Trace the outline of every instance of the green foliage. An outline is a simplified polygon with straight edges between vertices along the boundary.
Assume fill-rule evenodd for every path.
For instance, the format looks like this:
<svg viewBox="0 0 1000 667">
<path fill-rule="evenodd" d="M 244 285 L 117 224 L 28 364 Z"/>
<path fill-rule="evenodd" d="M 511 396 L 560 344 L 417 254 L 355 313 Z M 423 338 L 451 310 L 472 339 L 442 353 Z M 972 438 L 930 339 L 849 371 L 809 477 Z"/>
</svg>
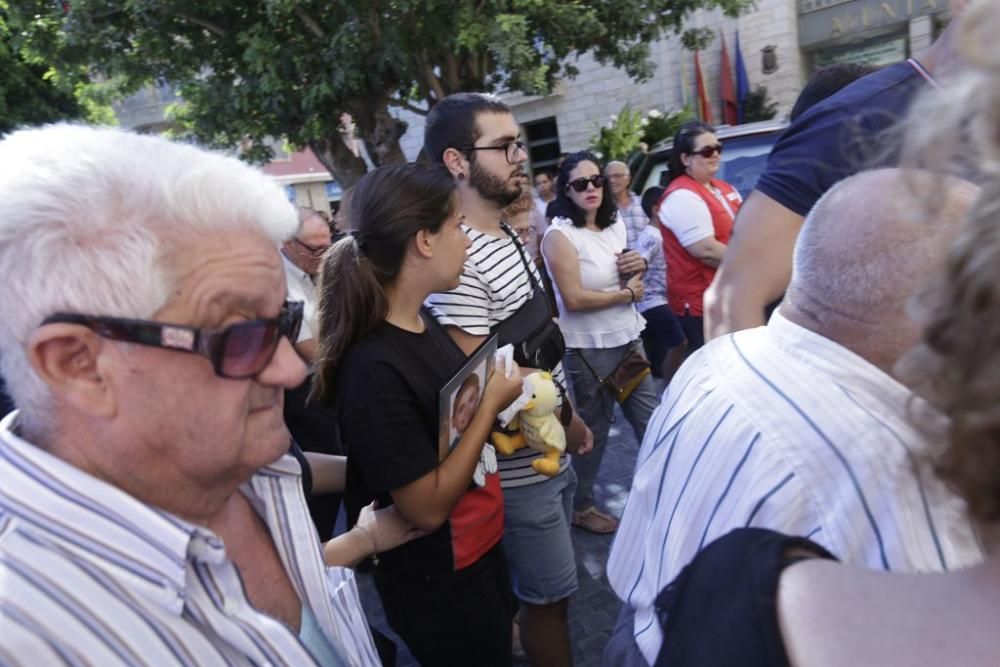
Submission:
<svg viewBox="0 0 1000 667">
<path fill-rule="evenodd" d="M 777 114 L 778 103 L 770 101 L 768 92 L 765 86 L 761 85 L 757 85 L 754 89 L 747 94 L 744 110 L 744 121 L 746 123 L 773 119 Z"/>
<path fill-rule="evenodd" d="M 23 56 L 15 39 L 17 29 L 8 22 L 8 2 L 0 0 L 0 100 L 0 135 L 8 132 L 21 125 L 32 125 L 80 117 L 84 112 L 71 90 L 61 86 L 45 63 L 38 60 L 30 61 Z"/>
<path fill-rule="evenodd" d="M 627 103 L 617 114 L 611 116 L 609 120 L 591 139 L 591 151 L 605 161 L 626 160 L 630 154 L 639 149 L 644 130 L 644 116 L 641 111 L 633 111 Z"/>
<path fill-rule="evenodd" d="M 648 46 L 665 32 L 680 32 L 691 11 L 717 8 L 732 17 L 752 4 L 752 0 L 584 0 L 341 0 L 332 3 L 319 0 L 71 0 L 67 14 L 52 0 L 19 0 L 17 6 L 28 52 L 55 60 L 57 71 L 69 79 L 86 80 L 93 75 L 118 82 L 123 93 L 155 82 L 170 81 L 187 103 L 177 110 L 176 120 L 185 131 L 203 141 L 222 146 L 245 145 L 256 147 L 246 154 L 255 159 L 267 158 L 266 137 L 286 137 L 293 146 L 311 146 L 344 186 L 350 186 L 366 168 L 363 162 L 348 150 L 340 136 L 341 116 L 349 112 L 375 164 L 403 159 L 398 140 L 406 127 L 389 109 L 423 113 L 446 95 L 460 91 L 521 91 L 531 94 L 547 94 L 560 78 L 576 76 L 575 58 L 589 52 L 599 63 L 617 66 L 634 80 L 645 80 L 655 72 Z"/>
<path fill-rule="evenodd" d="M 655 109 L 648 112 L 642 140 L 650 148 L 661 141 L 673 137 L 682 124 L 694 119 L 694 114 L 690 108 L 686 107 L 678 111 L 669 112 L 665 114 Z"/>
<path fill-rule="evenodd" d="M 627 103 L 617 114 L 611 116 L 609 120 L 591 139 L 591 150 L 607 161 L 615 160 L 626 161 L 638 151 L 647 151 L 655 144 L 665 139 L 673 137 L 682 124 L 694 118 L 693 112 L 689 108 L 665 113 L 654 108 L 645 114 L 639 111 L 633 111 Z"/>
</svg>

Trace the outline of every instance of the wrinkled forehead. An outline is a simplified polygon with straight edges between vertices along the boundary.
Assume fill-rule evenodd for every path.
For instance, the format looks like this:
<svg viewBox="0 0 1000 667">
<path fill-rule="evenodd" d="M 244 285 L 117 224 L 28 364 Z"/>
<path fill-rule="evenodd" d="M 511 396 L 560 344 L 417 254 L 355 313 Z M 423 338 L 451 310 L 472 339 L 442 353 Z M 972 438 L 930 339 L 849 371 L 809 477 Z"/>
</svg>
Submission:
<svg viewBox="0 0 1000 667">
<path fill-rule="evenodd" d="M 275 317 L 286 297 L 285 273 L 279 252 L 267 235 L 256 231 L 218 230 L 194 238 L 190 235 L 174 239 L 164 247 L 163 263 L 174 284 L 171 298 L 161 311 L 177 312 L 183 318 L 175 321 L 215 327 L 234 315 L 247 319 Z"/>
</svg>

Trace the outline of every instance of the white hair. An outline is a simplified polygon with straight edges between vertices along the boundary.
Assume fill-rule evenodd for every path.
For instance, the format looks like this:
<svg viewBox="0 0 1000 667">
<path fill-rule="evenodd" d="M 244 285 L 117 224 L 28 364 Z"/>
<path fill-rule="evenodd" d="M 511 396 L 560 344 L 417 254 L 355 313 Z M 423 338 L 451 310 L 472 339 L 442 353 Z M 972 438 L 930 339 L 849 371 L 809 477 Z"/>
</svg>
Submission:
<svg viewBox="0 0 1000 667">
<path fill-rule="evenodd" d="M 152 136 L 145 136 L 114 129 L 61 124 L 15 132 L 0 141 L 0 284 L 5 285 L 4 314 L 0 321 L 0 370 L 25 422 L 42 422 L 51 401 L 47 385 L 33 372 L 27 357 L 27 339 L 44 318 L 57 312 L 76 312 L 94 315 L 147 318 L 167 303 L 173 287 L 165 256 L 173 245 L 166 241 L 218 230 L 258 231 L 277 243 L 296 232 L 297 214 L 279 187 L 265 175 L 234 158 Z"/>
<path fill-rule="evenodd" d="M 611 161 L 606 164 L 605 169 L 605 173 L 611 166 L 619 166 L 624 167 L 626 173 L 630 174 L 630 170 L 626 162 L 620 161 L 614 160 L 616 161 Z"/>
</svg>

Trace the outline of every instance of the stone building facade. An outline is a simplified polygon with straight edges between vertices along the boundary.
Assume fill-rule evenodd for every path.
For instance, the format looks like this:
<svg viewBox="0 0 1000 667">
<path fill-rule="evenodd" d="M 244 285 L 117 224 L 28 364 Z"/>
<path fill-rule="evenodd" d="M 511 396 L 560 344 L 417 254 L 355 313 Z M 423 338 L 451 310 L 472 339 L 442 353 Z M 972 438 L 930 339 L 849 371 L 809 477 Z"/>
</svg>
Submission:
<svg viewBox="0 0 1000 667">
<path fill-rule="evenodd" d="M 929 45 L 941 23 L 938 18 L 947 10 L 947 0 L 758 0 L 754 10 L 735 19 L 724 16 L 720 10 L 696 12 L 687 27 L 712 29 L 718 37 L 700 56 L 701 66 L 716 122 L 721 118 L 720 84 L 721 42 L 718 35 L 723 35 L 731 58 L 735 58 L 737 33 L 751 88 L 764 85 L 771 101 L 778 103 L 778 116 L 788 114 L 804 82 L 816 67 L 843 61 L 867 61 L 880 66 L 901 60 Z M 622 71 L 598 63 L 588 54 L 574 62 L 580 72 L 576 78 L 561 81 L 551 95 L 536 98 L 512 93 L 503 96 L 513 110 L 531 144 L 559 145 L 556 153 L 585 149 L 601 125 L 628 103 L 633 109 L 670 111 L 683 108 L 681 62 L 683 58 L 690 104 L 694 105 L 694 55 L 682 48 L 679 37 L 671 34 L 651 45 L 651 57 L 657 68 L 652 79 L 636 84 Z M 423 116 L 403 111 L 398 115 L 410 125 L 401 143 L 408 158 L 415 159 L 422 145 Z M 547 166 L 552 150 L 532 151 L 533 166 Z M 774 58 L 765 63 L 765 52 Z"/>
</svg>

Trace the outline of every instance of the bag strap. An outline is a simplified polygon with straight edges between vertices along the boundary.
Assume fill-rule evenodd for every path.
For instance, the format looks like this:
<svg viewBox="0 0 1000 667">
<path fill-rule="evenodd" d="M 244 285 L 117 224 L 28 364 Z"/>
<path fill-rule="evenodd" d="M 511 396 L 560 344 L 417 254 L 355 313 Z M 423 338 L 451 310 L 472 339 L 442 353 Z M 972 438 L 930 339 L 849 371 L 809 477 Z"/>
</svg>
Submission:
<svg viewBox="0 0 1000 667">
<path fill-rule="evenodd" d="M 530 281 L 532 285 L 533 291 L 540 291 L 544 293 L 544 289 L 537 280 L 527 261 L 523 247 L 515 232 L 511 229 L 507 223 L 500 221 L 500 228 L 510 237 L 513 242 L 523 265 L 528 274 Z"/>
<path fill-rule="evenodd" d="M 553 376 L 553 381 L 562 399 L 559 420 L 564 427 L 568 427 L 572 419 L 573 412 L 566 387 Z"/>
<path fill-rule="evenodd" d="M 603 387 L 605 383 L 606 378 L 602 378 L 593 368 L 586 358 L 585 355 L 580 352 L 576 353 L 598 383 Z"/>
</svg>

